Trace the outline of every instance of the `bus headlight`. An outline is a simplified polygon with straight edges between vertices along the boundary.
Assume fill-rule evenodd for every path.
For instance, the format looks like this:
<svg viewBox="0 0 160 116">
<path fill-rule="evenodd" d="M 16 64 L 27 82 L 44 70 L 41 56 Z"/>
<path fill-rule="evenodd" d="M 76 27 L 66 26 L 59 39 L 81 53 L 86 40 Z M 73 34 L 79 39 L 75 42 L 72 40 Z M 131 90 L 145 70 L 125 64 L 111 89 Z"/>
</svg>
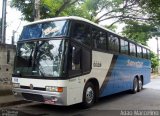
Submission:
<svg viewBox="0 0 160 116">
<path fill-rule="evenodd" d="M 46 86 L 46 91 L 55 92 L 63 92 L 63 87 L 59 87 L 51 86 Z"/>
<path fill-rule="evenodd" d="M 13 88 L 20 88 L 20 84 L 18 83 L 12 83 Z"/>
</svg>

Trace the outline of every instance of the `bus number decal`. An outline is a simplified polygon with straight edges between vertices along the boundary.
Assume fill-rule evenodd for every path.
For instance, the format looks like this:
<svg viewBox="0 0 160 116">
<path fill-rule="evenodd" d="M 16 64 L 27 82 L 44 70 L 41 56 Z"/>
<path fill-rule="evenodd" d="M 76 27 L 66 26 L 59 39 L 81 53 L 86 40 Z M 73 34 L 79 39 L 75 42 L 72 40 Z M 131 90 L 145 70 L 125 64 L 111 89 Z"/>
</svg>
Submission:
<svg viewBox="0 0 160 116">
<path fill-rule="evenodd" d="M 102 66 L 101 62 L 96 61 L 93 63 L 93 67 L 102 67 Z"/>
</svg>

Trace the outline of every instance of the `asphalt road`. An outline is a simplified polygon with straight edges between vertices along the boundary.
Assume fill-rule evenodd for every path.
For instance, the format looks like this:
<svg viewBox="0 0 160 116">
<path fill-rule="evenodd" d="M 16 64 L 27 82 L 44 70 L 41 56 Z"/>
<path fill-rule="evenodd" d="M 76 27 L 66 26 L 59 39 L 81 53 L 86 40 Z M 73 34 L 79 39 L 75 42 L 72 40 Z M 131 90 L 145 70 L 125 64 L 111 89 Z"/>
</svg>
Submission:
<svg viewBox="0 0 160 116">
<path fill-rule="evenodd" d="M 0 115 L 8 116 L 12 115 L 13 116 L 160 116 L 160 78 L 156 79 L 152 79 L 151 83 L 143 87 L 145 88 L 142 91 L 135 94 L 131 94 L 128 92 L 124 92 L 117 94 L 105 97 L 100 99 L 98 103 L 93 106 L 93 107 L 88 109 L 84 109 L 79 105 L 75 105 L 67 107 L 54 106 L 41 104 L 39 103 L 31 103 L 13 106 L 7 107 L 2 109 L 0 113 Z M 4 115 L 7 114 L 9 115 Z"/>
</svg>

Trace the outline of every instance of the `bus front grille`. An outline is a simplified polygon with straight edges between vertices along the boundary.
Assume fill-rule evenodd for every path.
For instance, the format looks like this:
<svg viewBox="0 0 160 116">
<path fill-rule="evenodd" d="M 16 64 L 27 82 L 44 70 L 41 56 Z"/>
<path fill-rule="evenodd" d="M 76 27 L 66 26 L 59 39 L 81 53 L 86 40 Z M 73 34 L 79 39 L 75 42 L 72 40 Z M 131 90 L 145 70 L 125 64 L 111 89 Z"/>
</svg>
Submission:
<svg viewBox="0 0 160 116">
<path fill-rule="evenodd" d="M 45 91 L 46 89 L 45 88 L 35 87 L 34 86 L 33 90 L 38 90 Z M 20 86 L 20 88 L 25 89 L 30 89 L 30 87 L 28 86 Z"/>
<path fill-rule="evenodd" d="M 27 100 L 36 101 L 40 102 L 44 102 L 44 99 L 42 95 L 33 94 L 27 93 L 22 93 L 22 96 Z"/>
</svg>

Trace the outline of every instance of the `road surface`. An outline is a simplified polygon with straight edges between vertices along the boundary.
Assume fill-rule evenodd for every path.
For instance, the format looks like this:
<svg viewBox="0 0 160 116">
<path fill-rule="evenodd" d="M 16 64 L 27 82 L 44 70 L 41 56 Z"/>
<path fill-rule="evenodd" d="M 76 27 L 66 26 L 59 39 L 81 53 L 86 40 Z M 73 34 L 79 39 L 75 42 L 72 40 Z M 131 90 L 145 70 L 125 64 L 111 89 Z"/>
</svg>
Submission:
<svg viewBox="0 0 160 116">
<path fill-rule="evenodd" d="M 124 92 L 117 94 L 105 97 L 100 99 L 98 103 L 96 103 L 93 107 L 88 109 L 84 109 L 79 105 L 75 105 L 67 107 L 54 106 L 50 105 L 46 105 L 38 103 L 31 103 L 13 106 L 6 107 L 2 109 L 1 110 L 0 114 L 7 116 L 3 114 L 9 114 L 7 115 L 9 116 L 14 113 L 14 116 L 119 116 L 144 116 L 160 116 L 160 78 L 156 78 L 158 79 L 152 79 L 151 83 L 143 87 L 145 88 L 142 91 L 135 94 L 131 94 L 128 92 Z"/>
</svg>

